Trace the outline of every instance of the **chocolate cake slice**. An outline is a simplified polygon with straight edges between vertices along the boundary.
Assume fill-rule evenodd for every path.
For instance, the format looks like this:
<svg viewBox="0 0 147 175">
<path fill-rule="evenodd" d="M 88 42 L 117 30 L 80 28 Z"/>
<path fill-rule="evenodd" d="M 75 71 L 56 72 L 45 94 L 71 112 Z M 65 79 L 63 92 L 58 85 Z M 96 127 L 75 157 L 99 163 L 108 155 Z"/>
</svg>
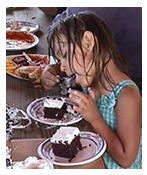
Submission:
<svg viewBox="0 0 147 175">
<path fill-rule="evenodd" d="M 79 150 L 82 150 L 82 146 L 80 140 L 80 132 L 78 128 L 76 127 L 60 127 L 52 137 L 51 140 L 53 151 L 53 152 L 55 155 L 56 156 L 67 158 L 69 158 L 69 160 L 71 160 L 75 157 Z"/>
<path fill-rule="evenodd" d="M 60 120 L 62 119 L 65 113 L 67 108 L 66 104 L 63 100 L 53 99 L 45 99 L 43 106 L 44 106 L 44 118 L 48 118 Z"/>
</svg>

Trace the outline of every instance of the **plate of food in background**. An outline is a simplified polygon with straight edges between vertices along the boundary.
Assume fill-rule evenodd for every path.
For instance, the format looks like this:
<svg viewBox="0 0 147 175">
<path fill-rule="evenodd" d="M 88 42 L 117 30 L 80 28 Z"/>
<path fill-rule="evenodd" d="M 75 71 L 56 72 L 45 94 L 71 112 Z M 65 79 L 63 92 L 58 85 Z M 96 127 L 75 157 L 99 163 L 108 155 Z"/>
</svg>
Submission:
<svg viewBox="0 0 147 175">
<path fill-rule="evenodd" d="M 45 67 L 49 64 L 49 60 L 47 55 L 31 54 L 27 54 L 23 52 L 24 53 L 19 55 L 15 55 L 7 56 L 6 59 L 6 73 L 16 78 L 22 79 L 25 80 L 29 80 L 33 82 L 35 84 L 39 84 L 40 82 L 40 80 L 41 74 Z"/>
<path fill-rule="evenodd" d="M 24 50 L 29 49 L 35 46 L 39 43 L 39 38 L 35 35 L 31 33 L 27 32 L 20 31 L 14 30 L 12 31 L 6 31 L 6 50 L 10 50 L 8 51 L 15 50 Z"/>
<path fill-rule="evenodd" d="M 17 21 L 13 20 L 11 21 L 7 21 L 6 24 L 6 30 L 8 31 L 12 30 L 16 30 L 21 31 L 34 33 L 38 31 L 39 29 L 39 25 L 31 22 L 23 21 Z"/>
<path fill-rule="evenodd" d="M 34 33 L 38 31 L 39 29 L 39 25 L 31 22 L 21 21 L 17 21 L 13 20 L 11 21 L 7 21 L 6 24 L 6 30 L 8 31 L 12 30 L 16 30 L 21 31 Z"/>
</svg>

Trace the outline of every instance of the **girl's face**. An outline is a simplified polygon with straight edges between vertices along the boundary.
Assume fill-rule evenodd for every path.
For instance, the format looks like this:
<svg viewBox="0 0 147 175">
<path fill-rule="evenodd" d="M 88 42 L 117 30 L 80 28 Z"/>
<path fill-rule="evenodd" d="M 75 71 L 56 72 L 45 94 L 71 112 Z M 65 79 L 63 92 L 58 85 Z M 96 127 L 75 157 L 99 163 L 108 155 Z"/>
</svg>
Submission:
<svg viewBox="0 0 147 175">
<path fill-rule="evenodd" d="M 84 49 L 83 48 L 84 54 L 84 60 L 83 57 L 81 50 L 78 46 L 76 46 L 75 51 L 75 55 L 73 59 L 73 66 L 75 70 L 75 72 L 74 72 L 76 76 L 76 83 L 81 85 L 83 88 L 87 87 L 91 85 L 95 74 L 95 68 L 94 64 L 92 64 L 92 59 L 93 54 L 91 53 L 86 53 L 88 52 Z M 92 65 L 91 67 L 91 63 Z"/>
<path fill-rule="evenodd" d="M 72 56 L 73 50 L 73 46 L 71 43 L 70 48 L 71 52 L 70 53 L 70 58 L 72 59 L 69 64 L 68 55 L 68 44 L 65 37 L 63 36 L 61 40 L 63 40 L 62 41 L 59 48 L 59 46 L 60 45 L 56 44 L 56 55 L 57 57 L 60 61 L 61 65 L 60 69 L 62 70 L 60 71 L 66 72 L 67 76 L 69 76 L 69 77 L 74 74 L 76 75 L 76 83 L 81 85 L 84 88 L 90 86 L 93 80 L 95 73 L 95 65 L 93 64 L 92 63 L 93 54 L 93 52 L 88 50 L 86 47 L 83 47 L 84 59 L 83 58 L 82 52 L 78 45 L 75 46 L 75 54 L 76 55 Z M 91 63 L 93 65 L 91 67 Z M 61 51 L 62 49 L 62 53 Z M 86 73 L 87 71 L 87 75 Z"/>
</svg>

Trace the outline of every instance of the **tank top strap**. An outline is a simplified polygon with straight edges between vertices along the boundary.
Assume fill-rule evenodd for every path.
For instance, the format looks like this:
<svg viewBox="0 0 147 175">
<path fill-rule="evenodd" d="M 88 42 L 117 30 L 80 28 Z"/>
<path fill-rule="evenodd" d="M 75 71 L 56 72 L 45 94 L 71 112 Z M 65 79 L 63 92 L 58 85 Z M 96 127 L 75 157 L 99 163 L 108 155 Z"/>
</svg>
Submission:
<svg viewBox="0 0 147 175">
<path fill-rule="evenodd" d="M 117 98 L 122 89 L 127 86 L 132 86 L 138 89 L 137 85 L 132 81 L 130 80 L 124 80 L 122 81 L 114 87 L 113 91 L 115 95 L 116 99 Z"/>
</svg>

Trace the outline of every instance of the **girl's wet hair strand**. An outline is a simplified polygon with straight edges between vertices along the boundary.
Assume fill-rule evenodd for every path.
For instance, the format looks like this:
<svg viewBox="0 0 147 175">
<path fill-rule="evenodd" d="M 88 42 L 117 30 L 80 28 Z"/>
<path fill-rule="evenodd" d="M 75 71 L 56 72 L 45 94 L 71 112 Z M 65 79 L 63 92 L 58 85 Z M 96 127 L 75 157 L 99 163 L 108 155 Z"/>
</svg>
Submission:
<svg viewBox="0 0 147 175">
<path fill-rule="evenodd" d="M 48 40 L 49 50 L 49 55 L 52 54 L 56 59 L 55 50 L 55 39 L 59 40 L 58 41 L 59 46 L 62 52 L 60 45 L 61 40 L 61 36 L 64 36 L 66 38 L 68 46 L 68 58 L 69 65 L 71 70 L 78 74 L 78 72 L 76 72 L 76 68 L 74 68 L 73 63 L 73 56 L 76 60 L 80 64 L 77 57 L 76 58 L 75 49 L 76 45 L 80 48 L 83 58 L 83 63 L 84 61 L 83 69 L 84 67 L 86 77 L 90 76 L 89 72 L 93 64 L 95 64 L 96 72 L 92 85 L 99 84 L 97 85 L 102 85 L 104 88 L 108 90 L 105 86 L 104 81 L 103 83 L 103 78 L 105 78 L 110 85 L 111 88 L 114 82 L 113 79 L 108 71 L 107 66 L 111 58 L 115 64 L 119 69 L 121 71 L 125 73 L 127 73 L 126 68 L 126 60 L 123 58 L 121 56 L 116 45 L 112 35 L 106 24 L 105 24 L 103 20 L 102 20 L 94 14 L 90 12 L 81 12 L 74 15 L 72 15 L 63 20 L 58 21 L 50 30 L 49 33 L 47 40 Z M 93 59 L 91 63 L 90 67 L 87 72 L 86 70 L 85 63 L 85 58 L 83 50 L 81 41 L 84 33 L 85 31 L 89 31 L 93 33 L 95 43 L 93 49 Z M 106 59 L 106 53 L 108 53 L 110 59 Z M 71 54 L 71 46 L 72 44 L 73 49 Z"/>
</svg>

